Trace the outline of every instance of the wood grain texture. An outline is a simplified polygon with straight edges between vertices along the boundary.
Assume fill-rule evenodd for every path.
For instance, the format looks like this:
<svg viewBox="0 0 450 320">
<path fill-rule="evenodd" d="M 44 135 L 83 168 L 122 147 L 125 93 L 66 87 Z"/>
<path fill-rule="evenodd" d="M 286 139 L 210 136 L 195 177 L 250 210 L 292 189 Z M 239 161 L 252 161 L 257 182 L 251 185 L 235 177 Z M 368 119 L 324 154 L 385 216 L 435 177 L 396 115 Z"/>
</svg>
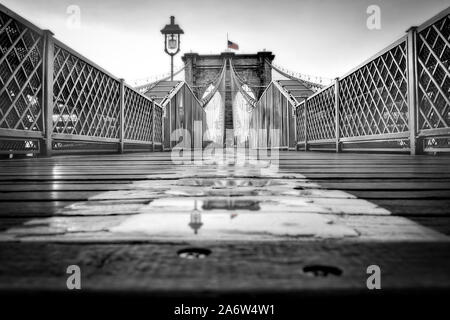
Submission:
<svg viewBox="0 0 450 320">
<path fill-rule="evenodd" d="M 93 290 L 140 290 L 146 292 L 183 292 L 187 290 L 217 292 L 284 290 L 288 292 L 340 289 L 357 291 L 365 288 L 366 266 L 377 263 L 387 275 L 383 283 L 385 288 L 396 289 L 425 288 L 450 290 L 450 241 L 450 158 L 427 156 L 299 152 L 280 152 L 280 171 L 275 176 L 256 174 L 252 168 L 222 167 L 212 164 L 200 168 L 191 164 L 173 165 L 169 153 L 154 153 L 84 156 L 60 156 L 49 158 L 0 160 L 0 261 L 0 290 L 47 288 L 51 290 L 65 290 L 65 266 L 79 263 L 87 276 L 86 288 Z M 287 238 L 283 235 L 271 236 L 274 226 L 270 226 L 266 235 L 238 236 L 220 241 L 207 237 L 203 238 L 187 237 L 175 230 L 175 237 L 159 237 L 137 232 L 117 233 L 136 219 L 154 214 L 155 219 L 164 219 L 164 214 L 171 215 L 189 212 L 194 199 L 205 202 L 211 199 L 223 200 L 221 209 L 212 209 L 212 214 L 234 213 L 263 218 L 273 213 L 279 214 L 280 222 L 290 214 L 321 219 L 331 219 L 335 225 L 356 231 L 357 236 L 334 238 L 320 237 L 308 228 L 312 235 Z M 342 277 L 312 278 L 303 273 L 302 268 L 311 264 L 325 264 L 341 268 L 344 272 Z M 204 260 L 188 261 L 177 257 L 177 250 L 191 246 L 207 247 L 214 253 Z M 258 202 L 260 208 L 253 212 L 239 209 L 239 204 L 251 200 Z"/>
</svg>

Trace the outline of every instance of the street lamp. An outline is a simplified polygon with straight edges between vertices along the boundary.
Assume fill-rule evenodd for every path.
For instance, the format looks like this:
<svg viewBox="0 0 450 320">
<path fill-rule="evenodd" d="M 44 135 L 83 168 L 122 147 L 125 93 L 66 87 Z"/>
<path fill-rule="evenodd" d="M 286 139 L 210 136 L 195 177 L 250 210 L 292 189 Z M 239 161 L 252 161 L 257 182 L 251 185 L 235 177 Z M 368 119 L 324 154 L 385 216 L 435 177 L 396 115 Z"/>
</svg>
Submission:
<svg viewBox="0 0 450 320">
<path fill-rule="evenodd" d="M 190 221 L 189 226 L 193 229 L 195 234 L 197 234 L 199 229 L 200 229 L 203 224 L 201 220 L 201 213 L 197 208 L 197 200 L 195 200 L 195 207 L 190 216 Z"/>
<path fill-rule="evenodd" d="M 173 58 L 180 50 L 180 42 L 181 34 L 184 34 L 184 32 L 175 22 L 175 17 L 171 15 L 170 20 L 170 24 L 166 25 L 160 32 L 164 35 L 165 49 L 166 53 L 171 56 L 171 81 L 173 81 Z"/>
</svg>

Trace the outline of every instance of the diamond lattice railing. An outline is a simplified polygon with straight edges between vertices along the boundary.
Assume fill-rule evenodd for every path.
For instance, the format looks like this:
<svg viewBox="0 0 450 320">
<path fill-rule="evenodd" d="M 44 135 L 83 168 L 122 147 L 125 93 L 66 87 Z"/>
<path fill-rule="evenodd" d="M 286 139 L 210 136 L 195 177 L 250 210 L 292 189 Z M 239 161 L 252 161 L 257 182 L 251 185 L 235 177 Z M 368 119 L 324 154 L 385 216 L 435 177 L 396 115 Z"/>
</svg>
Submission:
<svg viewBox="0 0 450 320">
<path fill-rule="evenodd" d="M 297 142 L 301 142 L 305 141 L 305 113 L 304 109 L 305 107 L 305 103 L 301 103 L 296 109 L 296 122 L 297 138 Z"/>
<path fill-rule="evenodd" d="M 290 119 L 295 111 L 294 103 L 292 98 L 287 98 L 288 94 L 287 90 L 274 81 L 266 89 L 254 106 L 249 110 L 251 113 L 251 121 L 249 125 L 253 147 L 258 147 L 263 148 L 268 147 L 281 147 L 285 148 L 289 147 L 287 143 L 296 139 L 290 135 L 295 135 L 296 124 L 291 122 Z"/>
<path fill-rule="evenodd" d="M 340 80 L 340 132 L 343 137 L 348 137 L 390 134 L 408 131 L 407 77 L 406 40 L 402 42 L 349 75 Z"/>
<path fill-rule="evenodd" d="M 152 142 L 153 113 L 152 106 L 152 101 L 134 91 L 128 88 L 125 88 L 125 105 L 124 112 L 125 122 L 124 127 L 125 135 L 125 139 L 130 140 Z"/>
<path fill-rule="evenodd" d="M 426 130 L 450 127 L 450 14 L 439 20 L 418 33 L 417 38 L 418 63 L 417 61 L 418 75 L 419 115 L 419 130 Z"/>
<path fill-rule="evenodd" d="M 161 108 L 157 106 L 154 107 L 155 117 L 155 138 L 154 136 L 155 142 L 162 142 L 162 117 L 163 113 Z"/>
<path fill-rule="evenodd" d="M 1 85 L 0 94 L 0 128 L 5 129 L 11 129 L 31 131 L 43 131 L 42 124 L 42 63 L 43 37 L 35 31 L 19 22 L 2 12 L 0 12 L 0 49 L 1 53 L 0 62 L 0 81 Z"/>
<path fill-rule="evenodd" d="M 332 86 L 307 100 L 307 138 L 308 142 L 317 140 L 330 139 L 335 138 L 335 97 L 334 86 Z"/>
<path fill-rule="evenodd" d="M 56 45 L 55 45 L 54 68 L 54 89 L 53 130 L 54 134 L 65 134 L 117 139 L 119 135 L 120 107 L 120 83 L 103 72 L 92 66 L 83 60 Z"/>
<path fill-rule="evenodd" d="M 35 153 L 39 151 L 39 141 L 37 140 L 32 140 L 28 139 L 25 141 L 21 139 L 0 139 L 0 154 L 5 153 L 11 153 L 9 152 L 14 151 L 17 153 Z"/>
</svg>

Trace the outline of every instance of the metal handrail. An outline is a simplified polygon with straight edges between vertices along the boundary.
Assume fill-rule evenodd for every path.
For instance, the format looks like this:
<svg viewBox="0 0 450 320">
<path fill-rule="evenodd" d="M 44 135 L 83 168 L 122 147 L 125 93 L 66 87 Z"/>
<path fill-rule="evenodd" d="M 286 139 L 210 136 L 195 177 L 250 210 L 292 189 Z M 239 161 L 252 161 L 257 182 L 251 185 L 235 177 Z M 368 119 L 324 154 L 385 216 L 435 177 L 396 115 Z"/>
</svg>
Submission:
<svg viewBox="0 0 450 320">
<path fill-rule="evenodd" d="M 155 87 L 160 83 L 169 80 L 171 77 L 170 73 L 169 75 L 161 79 L 149 83 L 134 87 L 134 89 L 144 94 Z M 184 70 L 186 66 L 183 66 L 183 67 L 176 71 L 173 75 L 174 76 L 178 75 L 180 73 Z"/>
<path fill-rule="evenodd" d="M 300 78 L 295 77 L 285 72 L 275 65 L 271 63 L 268 59 L 266 59 L 266 63 L 274 70 L 281 74 L 282 75 L 292 80 L 298 81 L 302 83 L 307 87 L 310 89 L 314 90 L 315 89 L 320 89 L 324 87 L 324 85 L 315 83 L 310 81 L 305 80 Z"/>
</svg>

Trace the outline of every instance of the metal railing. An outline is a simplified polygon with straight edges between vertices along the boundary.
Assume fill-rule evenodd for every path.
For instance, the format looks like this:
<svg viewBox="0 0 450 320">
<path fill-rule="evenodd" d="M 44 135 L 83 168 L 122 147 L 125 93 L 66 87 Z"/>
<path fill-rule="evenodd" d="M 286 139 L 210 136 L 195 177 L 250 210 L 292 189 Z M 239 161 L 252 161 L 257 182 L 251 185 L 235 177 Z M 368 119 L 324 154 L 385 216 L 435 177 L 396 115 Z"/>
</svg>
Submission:
<svg viewBox="0 0 450 320">
<path fill-rule="evenodd" d="M 304 75 L 290 71 L 284 68 L 273 63 L 266 59 L 266 63 L 268 63 L 271 68 L 283 76 L 291 80 L 299 81 L 300 82 L 310 89 L 314 91 L 318 91 L 325 87 L 329 83 L 331 82 L 331 79 L 327 79 L 322 77 L 313 77 L 316 81 L 315 83 L 309 79 L 313 76 L 308 75 Z"/>
<path fill-rule="evenodd" d="M 200 102 L 184 82 L 161 106 L 54 38 L 50 31 L 40 29 L 6 8 L 0 5 L 0 153 L 39 153 L 47 155 L 57 152 L 101 151 L 128 150 L 167 145 L 173 147 L 169 139 L 170 133 L 177 128 L 184 128 L 194 135 L 193 123 L 202 120 L 202 136 L 205 131 L 205 114 Z M 274 81 L 265 91 L 251 115 L 251 128 L 266 129 L 266 134 L 250 136 L 250 145 L 261 147 L 279 146 L 280 148 L 327 149 L 335 150 L 408 151 L 412 154 L 428 151 L 450 151 L 450 9 L 447 9 L 420 26 L 409 29 L 406 35 L 330 85 L 299 103 Z M 281 129 L 279 141 L 270 136 L 270 129 Z"/>
<path fill-rule="evenodd" d="M 296 115 L 297 147 L 304 150 L 325 149 L 331 150 L 376 151 L 408 151 L 413 154 L 429 151 L 450 151 L 450 16 L 450 9 L 447 9 L 419 27 L 410 28 L 406 35 L 327 87 L 316 93 L 297 105 Z"/>
<path fill-rule="evenodd" d="M 45 155 L 62 152 L 113 151 L 144 150 L 162 146 L 162 107 L 92 62 L 61 42 L 55 39 L 50 31 L 40 29 L 6 8 L 0 5 L 0 83 L 0 153 L 38 153 Z"/>
<path fill-rule="evenodd" d="M 11 150 L 17 150 L 18 153 L 39 152 L 39 140 L 43 135 L 44 129 L 42 101 L 43 87 L 43 69 L 44 59 L 43 55 L 44 43 L 44 32 L 7 9 L 0 5 L 0 80 L 1 84 L 0 95 L 0 147 L 0 153 L 5 153 Z"/>
<path fill-rule="evenodd" d="M 296 141 L 295 132 L 296 134 L 295 111 L 296 103 L 282 87 L 275 81 L 267 87 L 251 112 L 249 138 L 249 144 L 250 148 L 269 148 L 292 149 L 296 147 Z"/>
<path fill-rule="evenodd" d="M 450 8 L 441 13 L 417 28 L 413 33 L 412 41 L 416 40 L 415 49 L 417 71 L 417 97 L 418 101 L 417 116 L 417 131 L 419 135 L 424 141 L 424 146 L 425 150 L 434 151 L 445 150 L 450 151 L 450 145 L 449 141 L 450 133 Z"/>
<path fill-rule="evenodd" d="M 335 100 L 334 85 L 331 85 L 324 90 L 319 94 L 312 96 L 306 101 L 303 102 L 299 111 L 302 115 L 304 121 L 299 123 L 299 124 L 304 137 L 306 134 L 306 141 L 327 142 L 333 139 L 335 135 L 335 109 L 333 108 Z"/>
<path fill-rule="evenodd" d="M 164 123 L 162 136 L 165 149 L 169 150 L 182 142 L 183 148 L 189 148 L 199 149 L 203 147 L 205 142 L 204 135 L 207 129 L 206 122 L 206 114 L 201 101 L 197 99 L 191 88 L 182 80 L 165 99 L 161 103 L 164 113 L 161 119 Z M 198 125 L 201 121 L 201 126 Z"/>
<path fill-rule="evenodd" d="M 134 89 L 139 92 L 143 94 L 144 94 L 149 90 L 157 85 L 162 82 L 170 80 L 172 76 L 174 77 L 181 73 L 181 72 L 185 70 L 186 65 L 182 65 L 184 66 L 177 68 L 177 70 L 172 75 L 170 72 L 155 78 L 154 77 L 154 81 L 150 81 L 149 78 L 145 79 L 145 83 L 138 84 L 138 80 L 134 80 L 135 84 Z"/>
</svg>

